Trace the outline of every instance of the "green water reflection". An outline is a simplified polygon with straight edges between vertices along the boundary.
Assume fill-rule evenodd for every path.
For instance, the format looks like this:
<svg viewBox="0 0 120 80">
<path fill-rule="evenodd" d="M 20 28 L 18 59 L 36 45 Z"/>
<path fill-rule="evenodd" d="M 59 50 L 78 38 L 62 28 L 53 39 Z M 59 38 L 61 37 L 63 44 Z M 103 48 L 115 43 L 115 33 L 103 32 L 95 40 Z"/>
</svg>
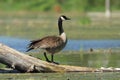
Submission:
<svg viewBox="0 0 120 80">
<path fill-rule="evenodd" d="M 118 67 L 119 69 L 120 65 L 119 63 L 120 61 L 120 54 L 116 52 L 108 53 L 93 52 L 93 53 L 86 52 L 74 51 L 63 51 L 63 52 L 56 54 L 55 53 L 54 59 L 55 57 L 55 61 L 59 62 L 60 64 L 71 65 L 77 66 L 92 67 L 96 68 L 107 67 Z M 40 58 L 44 60 L 45 60 L 43 54 L 39 54 L 38 52 L 38 54 L 34 53 L 31 53 L 33 57 L 34 56 Z M 48 57 L 50 58 L 50 56 L 48 53 Z"/>
</svg>

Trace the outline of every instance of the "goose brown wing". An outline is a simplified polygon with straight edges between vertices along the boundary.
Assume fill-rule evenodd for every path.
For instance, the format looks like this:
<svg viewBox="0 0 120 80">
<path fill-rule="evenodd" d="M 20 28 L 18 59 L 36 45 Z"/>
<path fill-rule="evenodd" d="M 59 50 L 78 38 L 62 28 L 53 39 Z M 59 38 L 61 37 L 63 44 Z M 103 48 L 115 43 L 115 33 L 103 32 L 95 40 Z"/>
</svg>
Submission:
<svg viewBox="0 0 120 80">
<path fill-rule="evenodd" d="M 60 37 L 54 36 L 48 36 L 46 37 L 45 37 L 41 39 L 31 41 L 31 45 L 30 43 L 29 48 L 44 48 L 42 49 L 48 48 L 52 48 L 62 45 L 63 41 Z"/>
</svg>

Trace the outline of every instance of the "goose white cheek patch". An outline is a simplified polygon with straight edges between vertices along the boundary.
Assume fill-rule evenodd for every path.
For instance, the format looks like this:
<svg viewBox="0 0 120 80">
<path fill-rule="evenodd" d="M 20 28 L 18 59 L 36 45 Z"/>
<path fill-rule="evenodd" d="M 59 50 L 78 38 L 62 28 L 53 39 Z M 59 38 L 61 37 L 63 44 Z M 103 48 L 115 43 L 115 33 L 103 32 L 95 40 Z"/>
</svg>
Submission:
<svg viewBox="0 0 120 80">
<path fill-rule="evenodd" d="M 65 20 L 65 18 L 63 17 L 60 18 L 63 20 Z"/>
</svg>

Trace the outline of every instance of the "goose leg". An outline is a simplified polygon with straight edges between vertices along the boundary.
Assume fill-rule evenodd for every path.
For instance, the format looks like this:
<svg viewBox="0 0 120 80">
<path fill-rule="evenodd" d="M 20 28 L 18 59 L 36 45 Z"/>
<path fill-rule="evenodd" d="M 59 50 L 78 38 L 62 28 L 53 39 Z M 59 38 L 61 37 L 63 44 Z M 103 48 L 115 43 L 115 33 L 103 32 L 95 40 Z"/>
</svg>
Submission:
<svg viewBox="0 0 120 80">
<path fill-rule="evenodd" d="M 54 54 L 51 54 L 51 62 L 56 64 L 60 64 L 58 62 L 54 62 Z"/>
<path fill-rule="evenodd" d="M 58 64 L 60 63 L 54 62 L 54 54 L 51 54 L 51 61 L 49 60 L 46 54 L 46 52 L 44 52 L 44 56 L 47 62 Z"/>
<path fill-rule="evenodd" d="M 46 52 L 44 52 L 44 56 L 47 62 L 51 62 L 48 58 L 46 54 Z"/>
<path fill-rule="evenodd" d="M 51 54 L 51 62 L 54 62 L 54 56 L 55 55 Z"/>
</svg>

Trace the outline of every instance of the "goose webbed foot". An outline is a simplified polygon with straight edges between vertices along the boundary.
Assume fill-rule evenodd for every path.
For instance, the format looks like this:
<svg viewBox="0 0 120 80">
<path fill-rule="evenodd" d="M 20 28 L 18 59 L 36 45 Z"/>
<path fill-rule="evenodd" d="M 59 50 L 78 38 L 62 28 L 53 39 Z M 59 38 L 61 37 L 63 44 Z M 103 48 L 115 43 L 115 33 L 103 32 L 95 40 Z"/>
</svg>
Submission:
<svg viewBox="0 0 120 80">
<path fill-rule="evenodd" d="M 59 63 L 57 62 L 52 61 L 48 60 L 46 60 L 47 62 L 59 65 Z"/>
<path fill-rule="evenodd" d="M 58 65 L 60 64 L 57 62 L 50 62 Z"/>
</svg>

